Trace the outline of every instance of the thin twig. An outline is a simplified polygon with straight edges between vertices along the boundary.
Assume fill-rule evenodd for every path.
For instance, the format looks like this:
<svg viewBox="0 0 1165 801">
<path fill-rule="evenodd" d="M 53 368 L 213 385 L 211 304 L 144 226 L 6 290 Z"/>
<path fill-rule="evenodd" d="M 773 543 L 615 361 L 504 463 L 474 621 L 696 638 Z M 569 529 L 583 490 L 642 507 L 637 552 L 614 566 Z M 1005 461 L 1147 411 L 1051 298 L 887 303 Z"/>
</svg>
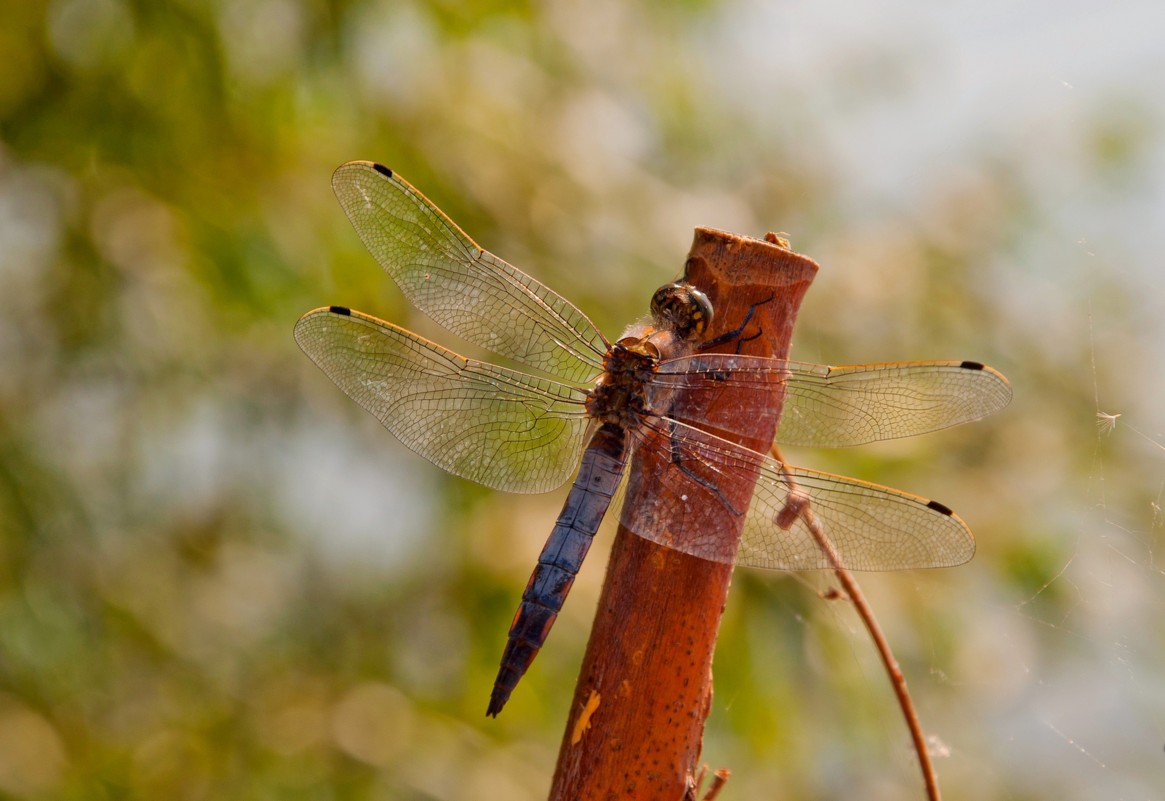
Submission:
<svg viewBox="0 0 1165 801">
<path fill-rule="evenodd" d="M 917 753 L 928 799 L 937 801 L 941 799 L 937 778 L 926 744 L 921 725 L 903 674 L 869 604 L 854 577 L 843 565 L 839 554 L 812 511 L 809 497 L 799 489 L 794 476 L 789 472 L 776 444 L 773 444 L 772 453 L 782 466 L 782 473 L 789 490 L 789 496 L 779 522 L 788 521 L 789 528 L 793 520 L 800 518 L 828 558 L 839 581 L 870 635 L 888 675 L 903 714 Z"/>
<path fill-rule="evenodd" d="M 714 771 L 712 780 L 707 791 L 703 797 L 702 801 L 714 801 L 726 783 L 730 775 L 730 770 L 722 768 Z"/>
</svg>

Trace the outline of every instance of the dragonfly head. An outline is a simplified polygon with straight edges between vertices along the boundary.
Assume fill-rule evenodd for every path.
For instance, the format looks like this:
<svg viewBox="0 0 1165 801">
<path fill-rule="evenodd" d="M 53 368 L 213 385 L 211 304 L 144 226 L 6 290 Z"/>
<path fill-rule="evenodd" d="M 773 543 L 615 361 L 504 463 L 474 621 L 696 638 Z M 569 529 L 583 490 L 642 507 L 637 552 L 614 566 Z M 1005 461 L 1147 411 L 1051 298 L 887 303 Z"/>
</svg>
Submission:
<svg viewBox="0 0 1165 801">
<path fill-rule="evenodd" d="M 676 282 L 667 284 L 659 288 L 653 295 L 650 308 L 653 320 L 657 328 L 671 332 L 684 341 L 695 341 L 703 338 L 713 318 L 713 307 L 707 296 L 700 290 L 689 284 Z"/>
</svg>

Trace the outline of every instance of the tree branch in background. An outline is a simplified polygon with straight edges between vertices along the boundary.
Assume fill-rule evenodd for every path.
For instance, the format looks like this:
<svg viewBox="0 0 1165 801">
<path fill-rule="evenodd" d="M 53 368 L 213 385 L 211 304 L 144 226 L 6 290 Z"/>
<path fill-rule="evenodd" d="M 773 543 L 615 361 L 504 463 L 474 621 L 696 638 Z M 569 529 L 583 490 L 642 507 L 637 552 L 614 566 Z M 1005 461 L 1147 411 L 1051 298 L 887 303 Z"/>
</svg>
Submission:
<svg viewBox="0 0 1165 801">
<path fill-rule="evenodd" d="M 880 627 L 854 576 L 842 566 L 840 556 L 813 513 L 808 496 L 800 493 L 795 477 L 784 468 L 785 463 L 775 443 L 771 449 L 772 454 L 782 465 L 782 472 L 789 490 L 786 508 L 788 516 L 779 521 L 783 528 L 789 528 L 796 518 L 800 518 L 830 562 L 848 600 L 852 603 L 873 641 L 892 685 L 910 733 L 918 758 L 928 798 L 932 801 L 940 801 L 940 793 L 935 772 L 926 744 L 921 725 L 908 690 L 905 678 Z"/>
</svg>

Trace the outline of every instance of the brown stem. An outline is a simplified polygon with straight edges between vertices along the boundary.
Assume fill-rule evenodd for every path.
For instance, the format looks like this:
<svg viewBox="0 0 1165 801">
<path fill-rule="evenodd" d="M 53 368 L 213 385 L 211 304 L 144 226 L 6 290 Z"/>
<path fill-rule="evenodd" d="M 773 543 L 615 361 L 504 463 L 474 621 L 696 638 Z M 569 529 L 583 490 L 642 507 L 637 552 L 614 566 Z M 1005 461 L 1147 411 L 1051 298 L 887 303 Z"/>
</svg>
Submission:
<svg viewBox="0 0 1165 801">
<path fill-rule="evenodd" d="M 700 801 L 715 801 L 721 791 L 725 785 L 730 775 L 729 771 L 725 769 L 719 769 L 714 772 L 712 780 L 707 791 Z"/>
<path fill-rule="evenodd" d="M 771 447 L 772 454 L 782 465 L 782 473 L 789 490 L 788 508 L 802 521 L 832 564 L 834 572 L 870 635 L 887 673 L 903 714 L 917 754 L 928 798 L 932 801 L 941 801 L 936 774 L 926 744 L 920 721 L 908 690 L 905 677 L 893 655 L 891 648 L 872 610 L 852 573 L 844 568 L 839 554 L 814 514 L 808 497 L 799 491 L 795 477 L 784 468 L 785 463 L 776 444 Z"/>
<path fill-rule="evenodd" d="M 642 448 L 632 462 L 629 492 L 608 567 L 607 574 L 564 735 L 550 795 L 552 801 L 617 798 L 676 800 L 696 797 L 696 782 L 704 725 L 712 703 L 711 661 L 732 572 L 731 565 L 706 561 L 655 544 L 630 532 L 647 524 L 635 515 L 655 510 L 651 525 L 680 528 L 681 520 L 664 505 L 652 503 L 656 471 L 667 469 L 665 449 Z M 740 353 L 786 359 L 796 312 L 818 266 L 771 235 L 764 242 L 710 229 L 697 229 L 684 277 L 707 294 L 716 312 L 708 338 L 734 330 L 753 311 L 748 333 Z M 772 442 L 776 417 L 767 417 L 737 440 L 762 454 Z M 723 524 L 716 527 L 734 552 L 743 519 L 725 512 Z M 734 508 L 747 508 L 753 488 L 747 481 L 722 490 Z M 716 402 L 732 409 L 730 382 Z M 779 384 L 774 384 L 773 403 L 779 406 L 784 398 Z M 737 343 L 727 342 L 724 349 L 735 352 Z"/>
</svg>

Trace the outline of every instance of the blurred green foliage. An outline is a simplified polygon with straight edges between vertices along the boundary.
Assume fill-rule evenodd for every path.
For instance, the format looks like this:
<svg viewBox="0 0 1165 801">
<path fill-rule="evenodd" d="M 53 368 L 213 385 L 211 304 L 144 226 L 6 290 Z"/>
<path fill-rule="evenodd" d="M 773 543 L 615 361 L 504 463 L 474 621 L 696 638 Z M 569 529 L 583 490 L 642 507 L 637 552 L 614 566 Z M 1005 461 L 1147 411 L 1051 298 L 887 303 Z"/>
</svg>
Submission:
<svg viewBox="0 0 1165 801">
<path fill-rule="evenodd" d="M 884 159 L 875 140 L 843 159 L 835 131 L 900 102 L 925 83 L 933 53 L 918 42 L 839 36 L 828 26 L 803 33 L 826 53 L 800 73 L 759 62 L 751 34 L 796 51 L 800 34 L 757 8 L 706 3 L 473 4 L 407 2 L 32 0 L 0 9 L 0 642 L 0 797 L 72 799 L 518 799 L 544 796 L 602 573 L 603 549 L 591 556 L 549 643 L 498 722 L 482 715 L 510 616 L 563 495 L 509 499 L 436 473 L 340 396 L 295 348 L 290 327 L 303 311 L 334 301 L 431 333 L 360 246 L 328 189 L 330 171 L 347 159 L 378 159 L 399 170 L 479 241 L 571 298 L 611 335 L 643 313 L 650 291 L 679 272 L 693 225 L 790 232 L 794 246 L 824 264 L 804 309 L 793 355 L 823 362 L 975 357 L 1010 374 L 1018 400 L 1001 418 L 921 440 L 846 453 L 796 453 L 801 462 L 939 497 L 962 513 L 980 536 L 980 557 L 957 571 L 865 579 L 937 744 L 949 799 L 1139 797 L 1160 760 L 1163 641 L 1151 609 L 1160 602 L 1161 446 L 1150 428 L 1162 346 L 1160 293 L 1142 291 L 1153 236 L 1130 226 L 1158 207 L 1161 107 L 1135 84 L 1064 110 L 1049 100 L 1044 127 L 1001 133 L 986 126 L 957 143 L 960 167 L 934 169 L 901 195 L 851 188 Z M 725 797 L 902 798 L 919 787 L 891 694 L 849 609 L 818 597 L 828 579 L 739 573 L 725 617 L 705 759 L 735 771 Z M 1103 401 L 1127 415 L 1110 438 L 1098 437 L 1091 420 Z M 925 151 L 936 140 L 901 126 Z"/>
</svg>

